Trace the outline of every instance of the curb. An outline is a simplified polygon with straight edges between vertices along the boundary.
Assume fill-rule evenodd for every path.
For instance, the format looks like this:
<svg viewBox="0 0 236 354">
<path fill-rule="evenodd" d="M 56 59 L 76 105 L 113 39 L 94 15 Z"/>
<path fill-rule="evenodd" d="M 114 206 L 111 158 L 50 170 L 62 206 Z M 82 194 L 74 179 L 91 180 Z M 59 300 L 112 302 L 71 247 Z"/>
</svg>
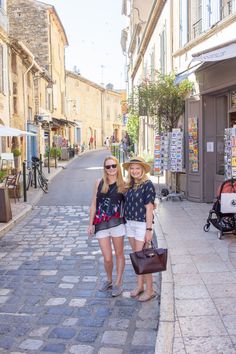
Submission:
<svg viewBox="0 0 236 354">
<path fill-rule="evenodd" d="M 5 225 L 4 226 L 0 231 L 0 238 L 5 235 L 5 233 L 9 231 L 12 227 L 26 217 L 31 211 L 33 207 L 33 205 L 29 204 L 27 205 L 26 203 L 27 207 L 26 210 L 24 210 L 12 219 Z"/>
<path fill-rule="evenodd" d="M 44 193 L 40 188 L 36 193 L 35 197 L 30 203 L 28 202 L 24 205 L 28 205 L 28 207 L 12 219 L 5 225 L 3 227 L 0 231 L 0 238 L 5 235 L 5 233 L 15 226 L 15 224 L 19 222 L 29 214 L 41 198 Z M 53 175 L 48 174 L 49 183 L 65 168 L 75 160 L 79 158 L 81 158 L 91 152 L 105 150 L 102 148 L 98 148 L 100 149 L 87 150 L 82 153 L 79 155 L 77 155 L 66 163 L 64 167 L 59 165 L 58 166 Z"/>
<path fill-rule="evenodd" d="M 175 325 L 175 316 L 174 293 L 174 286 L 173 277 L 170 259 L 170 255 L 168 252 L 167 270 L 161 273 L 161 288 L 160 309 L 160 313 L 158 331 L 156 341 L 155 350 L 155 354 L 173 354 L 173 345 Z M 154 227 L 158 242 L 158 247 L 164 248 L 168 248 L 167 244 L 160 222 L 159 223 L 157 212 L 155 212 L 154 217 Z"/>
</svg>

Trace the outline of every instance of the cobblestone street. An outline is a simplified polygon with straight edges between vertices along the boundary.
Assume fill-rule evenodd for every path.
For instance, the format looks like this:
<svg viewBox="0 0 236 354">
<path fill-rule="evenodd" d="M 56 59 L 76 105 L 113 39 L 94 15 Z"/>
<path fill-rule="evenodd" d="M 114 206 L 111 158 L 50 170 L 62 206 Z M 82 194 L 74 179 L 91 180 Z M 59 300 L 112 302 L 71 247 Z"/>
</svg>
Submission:
<svg viewBox="0 0 236 354">
<path fill-rule="evenodd" d="M 88 214 L 89 210 L 88 206 L 40 206 L 34 208 L 31 214 L 3 237 L 0 242 L 0 352 L 5 354 L 22 353 L 88 353 L 113 354 L 130 353 L 141 354 L 154 353 L 155 349 L 159 311 L 159 297 L 147 303 L 142 304 L 130 298 L 129 292 L 135 285 L 135 278 L 129 258 L 130 248 L 127 239 L 125 243 L 126 265 L 124 280 L 124 291 L 121 297 L 112 298 L 110 292 L 104 293 L 98 291 L 99 284 L 104 276 L 103 263 L 97 240 L 89 240 L 87 234 Z M 155 276 L 155 286 L 159 293 L 159 278 Z"/>
</svg>

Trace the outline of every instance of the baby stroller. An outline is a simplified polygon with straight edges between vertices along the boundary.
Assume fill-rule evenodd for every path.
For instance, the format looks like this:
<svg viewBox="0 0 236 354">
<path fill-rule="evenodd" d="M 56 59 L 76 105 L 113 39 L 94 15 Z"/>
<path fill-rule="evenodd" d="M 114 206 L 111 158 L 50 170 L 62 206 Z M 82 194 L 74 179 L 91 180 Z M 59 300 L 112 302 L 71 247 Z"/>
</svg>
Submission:
<svg viewBox="0 0 236 354">
<path fill-rule="evenodd" d="M 232 179 L 227 180 L 222 183 L 218 190 L 217 197 L 216 201 L 215 201 L 207 219 L 207 222 L 203 228 L 205 232 L 208 232 L 210 228 L 210 224 L 212 224 L 215 228 L 219 230 L 218 237 L 220 239 L 221 239 L 224 233 L 228 233 L 233 231 L 236 230 L 236 214 L 234 213 L 222 213 L 221 210 L 221 197 L 222 193 L 236 193 L 236 179 L 232 178 Z"/>
</svg>

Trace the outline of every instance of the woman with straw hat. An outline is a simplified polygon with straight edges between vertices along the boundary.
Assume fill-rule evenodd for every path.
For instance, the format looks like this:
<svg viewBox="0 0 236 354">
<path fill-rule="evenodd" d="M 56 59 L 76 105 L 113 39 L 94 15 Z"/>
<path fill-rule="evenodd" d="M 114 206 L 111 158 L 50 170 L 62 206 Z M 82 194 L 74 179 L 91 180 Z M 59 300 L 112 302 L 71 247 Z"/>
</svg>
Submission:
<svg viewBox="0 0 236 354">
<path fill-rule="evenodd" d="M 138 251 L 142 250 L 143 246 L 150 243 L 152 239 L 152 233 L 153 215 L 155 196 L 155 189 L 153 183 L 148 178 L 147 173 L 150 172 L 150 166 L 142 157 L 133 157 L 130 161 L 123 164 L 123 168 L 128 171 L 127 186 L 127 190 L 125 194 L 125 198 L 124 213 L 126 221 L 126 232 L 133 251 Z M 153 288 L 153 279 L 152 274 L 137 275 L 137 286 L 130 294 L 130 296 L 137 299 L 142 302 L 147 301 L 155 297 L 156 294 Z M 144 289 L 144 285 L 146 282 L 146 289 Z"/>
<path fill-rule="evenodd" d="M 88 229 L 89 237 L 95 234 L 100 246 L 104 260 L 104 267 L 106 272 L 107 278 L 101 285 L 99 291 L 106 291 L 112 288 L 112 296 L 114 297 L 119 296 L 122 292 L 122 281 L 125 264 L 124 249 L 124 242 L 125 230 L 123 213 L 122 209 L 124 196 L 124 184 L 120 164 L 116 157 L 110 156 L 104 159 L 103 177 L 101 180 L 96 182 L 94 192 L 92 203 L 90 209 L 90 223 Z M 116 259 L 116 280 L 114 284 L 112 282 L 113 260 L 112 251 L 112 245 L 113 243 Z"/>
</svg>

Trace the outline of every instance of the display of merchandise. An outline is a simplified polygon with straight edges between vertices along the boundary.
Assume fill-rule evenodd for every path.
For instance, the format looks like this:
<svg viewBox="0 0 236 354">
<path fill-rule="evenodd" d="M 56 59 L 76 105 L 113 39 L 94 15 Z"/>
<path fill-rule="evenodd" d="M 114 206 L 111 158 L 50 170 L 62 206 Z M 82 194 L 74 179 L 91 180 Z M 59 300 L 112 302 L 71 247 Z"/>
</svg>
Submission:
<svg viewBox="0 0 236 354">
<path fill-rule="evenodd" d="M 198 172 L 199 170 L 199 155 L 198 136 L 198 118 L 196 117 L 192 117 L 188 118 L 188 141 L 189 161 L 189 171 L 192 172 Z"/>
<path fill-rule="evenodd" d="M 163 170 L 169 170 L 170 168 L 170 134 L 172 133 L 167 132 L 166 133 L 162 133 L 161 139 L 162 145 L 161 143 L 162 149 L 162 158 Z"/>
<path fill-rule="evenodd" d="M 225 130 L 224 141 L 224 145 L 225 149 L 224 150 L 224 159 L 225 175 L 225 179 L 229 179 L 233 177 L 236 178 L 236 128 L 226 128 Z"/>
<path fill-rule="evenodd" d="M 173 129 L 171 133 L 170 134 L 170 171 L 175 172 L 182 172 L 183 170 L 184 163 L 183 152 L 184 151 L 183 147 L 183 132 L 179 129 Z"/>
</svg>

